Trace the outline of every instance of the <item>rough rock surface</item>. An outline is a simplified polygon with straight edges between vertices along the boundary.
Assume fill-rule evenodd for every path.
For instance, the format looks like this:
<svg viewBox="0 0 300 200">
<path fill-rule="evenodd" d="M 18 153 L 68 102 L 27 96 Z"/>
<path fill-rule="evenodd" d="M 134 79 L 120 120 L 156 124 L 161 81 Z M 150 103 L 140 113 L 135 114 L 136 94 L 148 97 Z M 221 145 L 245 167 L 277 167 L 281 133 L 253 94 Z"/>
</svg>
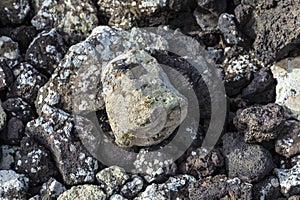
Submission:
<svg viewBox="0 0 300 200">
<path fill-rule="evenodd" d="M 145 1 L 147 0 L 134 1 L 110 0 L 99 0 L 98 3 L 100 12 L 104 14 L 109 20 L 108 24 L 111 26 L 116 26 L 121 28 L 128 29 L 132 27 L 142 20 L 145 21 L 148 16 L 150 24 L 155 23 L 164 22 L 164 16 L 160 14 L 160 20 L 155 20 L 150 18 L 165 7 L 166 7 L 169 1 L 163 0 L 158 1 L 154 0 Z"/>
<path fill-rule="evenodd" d="M 41 143 L 47 147 L 51 151 L 52 155 L 61 174 L 65 183 L 69 185 L 83 183 L 89 183 L 93 182 L 95 178 L 95 174 L 98 169 L 98 161 L 92 157 L 82 145 L 76 138 L 76 134 L 74 129 L 73 120 L 71 116 L 64 112 L 46 105 L 42 108 L 42 112 L 40 117 L 34 120 L 29 122 L 26 127 L 26 134 L 35 138 Z"/>
<path fill-rule="evenodd" d="M 129 199 L 131 199 L 138 195 L 141 190 L 142 190 L 144 186 L 144 182 L 143 180 L 140 176 L 134 175 L 122 186 L 122 187 L 120 191 L 121 194 L 125 197 Z"/>
<path fill-rule="evenodd" d="M 37 8 L 38 10 L 35 16 L 32 18 L 31 23 L 35 26 L 37 30 L 41 30 L 49 28 L 57 28 L 61 32 L 67 34 L 70 38 L 72 42 L 77 42 L 81 40 L 88 35 L 89 32 L 98 25 L 98 20 L 96 14 L 96 9 L 91 0 L 77 1 L 78 0 L 66 1 L 46 0 L 41 2 L 41 5 Z"/>
<path fill-rule="evenodd" d="M 6 124 L 7 116 L 2 106 L 1 100 L 0 102 L 0 131 L 4 128 Z"/>
<path fill-rule="evenodd" d="M 272 177 L 268 177 L 262 181 L 254 185 L 253 186 L 253 194 L 254 199 L 260 200 L 261 199 L 276 199 L 280 197 L 280 188 L 279 181 L 277 177 L 271 176 Z"/>
<path fill-rule="evenodd" d="M 277 80 L 276 93 L 276 103 L 283 105 L 287 107 L 294 113 L 298 116 L 298 119 L 300 119 L 300 66 L 299 68 L 300 61 L 300 57 L 295 57 L 297 58 L 286 59 L 281 61 L 277 63 L 273 66 L 271 68 L 274 78 Z"/>
<path fill-rule="evenodd" d="M 298 163 L 290 169 L 277 169 L 277 167 L 274 171 L 276 175 L 279 179 L 281 190 L 282 193 L 286 196 L 290 196 L 294 194 L 299 194 L 300 192 L 300 163 Z"/>
<path fill-rule="evenodd" d="M 227 2 L 222 0 L 197 0 L 197 3 L 200 7 L 209 11 L 215 15 L 219 15 L 226 10 L 227 4 Z"/>
<path fill-rule="evenodd" d="M 189 185 L 197 181 L 194 177 L 186 175 L 178 175 L 180 176 L 171 177 L 164 183 L 160 184 L 156 184 L 154 183 L 146 187 L 145 191 L 144 191 L 137 197 L 133 199 L 136 200 L 149 200 L 156 199 L 160 200 L 175 199 L 187 199 L 188 197 L 188 193 L 187 189 Z"/>
<path fill-rule="evenodd" d="M 11 68 L 17 64 L 18 63 L 19 55 L 19 50 L 18 43 L 13 41 L 12 39 L 6 36 L 2 36 L 1 38 L 0 36 L 0 62 L 4 62 Z"/>
<path fill-rule="evenodd" d="M 73 186 L 72 188 L 68 190 L 61 194 L 58 198 L 58 200 L 76 200 L 89 199 L 106 200 L 106 194 L 102 191 L 100 186 L 92 185 L 87 185 L 87 184 L 85 185 Z"/>
<path fill-rule="evenodd" d="M 28 189 L 28 178 L 27 178 L 22 174 L 18 174 L 12 170 L 0 170 L 0 198 L 4 200 L 15 199 L 26 199 L 26 193 Z"/>
<path fill-rule="evenodd" d="M 252 185 L 248 183 L 246 183 L 237 178 L 230 179 L 223 175 L 217 175 L 217 176 L 205 178 L 206 179 L 201 179 L 198 181 L 194 183 L 189 186 L 189 199 L 192 200 L 196 200 L 201 199 L 205 200 L 216 199 L 252 199 Z"/>
<path fill-rule="evenodd" d="M 285 118 L 283 108 L 276 104 L 272 103 L 267 105 L 259 106 L 252 106 L 245 109 L 241 109 L 237 111 L 236 117 L 234 119 L 234 123 L 237 128 L 242 131 L 245 131 L 244 138 L 245 142 L 259 142 L 271 140 L 276 138 L 280 132 L 282 130 Z"/>
<path fill-rule="evenodd" d="M 44 104 L 59 107 L 66 111 L 73 112 L 93 111 L 102 109 L 104 105 L 103 97 L 101 95 L 102 90 L 101 75 L 102 68 L 112 59 L 126 51 L 133 48 L 145 48 L 145 42 L 152 47 L 162 49 L 167 45 L 165 40 L 164 40 L 159 36 L 140 29 L 134 28 L 129 32 L 116 28 L 105 26 L 96 27 L 91 34 L 86 40 L 71 47 L 66 55 L 59 65 L 56 71 L 45 86 L 40 89 L 37 99 L 35 103 L 38 112 Z M 123 41 L 129 41 L 129 43 Z"/>
<path fill-rule="evenodd" d="M 37 144 L 32 138 L 24 137 L 21 142 L 21 145 L 19 154 L 17 154 L 15 168 L 16 172 L 24 174 L 30 179 L 30 185 L 34 186 L 42 183 L 46 181 L 51 177 L 54 177 L 58 175 L 58 173 L 49 151 L 42 146 Z"/>
<path fill-rule="evenodd" d="M 180 163 L 179 169 L 181 173 L 185 174 L 189 174 L 194 176 L 200 178 L 211 175 L 219 168 L 223 166 L 224 163 L 222 154 L 221 154 L 220 150 L 214 149 L 210 151 L 206 156 L 207 150 L 203 148 L 198 148 L 195 150 L 191 151 L 191 152 L 185 161 Z M 205 155 L 205 157 L 202 156 Z"/>
<path fill-rule="evenodd" d="M 259 145 L 250 144 L 244 143 L 242 137 L 237 133 L 228 133 L 223 136 L 223 148 L 225 156 L 226 166 L 227 171 L 229 177 L 238 177 L 243 180 L 249 182 L 258 181 L 265 177 L 274 167 L 274 162 L 273 164 L 272 156 L 268 150 Z"/>
<path fill-rule="evenodd" d="M 7 127 L 7 131 L 3 133 L 2 137 L 1 137 L 6 144 L 13 145 L 19 145 L 24 133 L 24 123 L 19 119 L 15 117 L 12 117 L 8 122 Z"/>
<path fill-rule="evenodd" d="M 275 150 L 277 153 L 286 157 L 291 157 L 300 153 L 300 139 L 299 135 L 300 131 L 300 122 L 298 121 L 293 120 L 289 120 L 285 122 L 285 127 L 281 134 L 277 139 L 275 145 Z"/>
<path fill-rule="evenodd" d="M 35 100 L 39 89 L 46 83 L 47 79 L 45 76 L 40 73 L 28 63 L 21 63 L 19 67 L 17 68 L 22 69 L 24 70 L 20 70 L 20 72 L 12 86 L 10 92 L 8 93 L 8 97 L 20 97 L 29 102 L 30 103 L 34 103 Z"/>
<path fill-rule="evenodd" d="M 160 66 L 156 59 L 147 52 L 143 50 L 139 51 L 132 51 L 121 55 L 111 61 L 103 70 L 102 74 L 103 92 L 106 110 L 110 123 L 112 129 L 116 139 L 116 143 L 121 146 L 148 146 L 157 144 L 168 138 L 180 124 L 186 116 L 187 110 L 187 99 L 175 89 L 175 87 L 171 84 L 167 75 Z"/>
<path fill-rule="evenodd" d="M 41 199 L 46 200 L 54 200 L 58 198 L 62 193 L 66 191 L 66 187 L 55 179 L 54 178 L 50 178 L 47 182 L 42 185 L 42 188 L 40 192 Z"/>
<path fill-rule="evenodd" d="M 0 151 L 1 151 L 0 155 L 2 155 L 0 161 L 0 169 L 3 170 L 7 170 L 12 169 L 15 164 L 16 164 L 15 159 L 16 154 L 19 152 L 20 148 L 15 146 L 2 145 Z"/>
<path fill-rule="evenodd" d="M 28 48 L 26 52 L 26 60 L 30 63 L 36 68 L 46 72 L 51 75 L 55 69 L 56 69 L 59 62 L 63 57 L 65 54 L 67 50 L 67 48 L 64 41 L 62 37 L 56 30 L 57 29 L 52 29 L 49 31 L 44 31 L 37 35 L 31 43 Z"/>
<path fill-rule="evenodd" d="M 2 91 L 6 89 L 8 89 L 8 88 L 13 82 L 13 76 L 11 71 L 7 65 L 3 62 L 1 62 L 0 65 L 0 91 Z"/>
<path fill-rule="evenodd" d="M 117 166 L 112 166 L 107 168 L 106 168 L 101 171 L 98 173 L 96 175 L 97 180 L 100 185 L 101 189 L 109 196 L 119 191 L 122 185 L 124 185 L 126 181 L 130 178 L 127 174 L 125 170 Z"/>
<path fill-rule="evenodd" d="M 30 104 L 29 104 L 23 100 L 21 100 L 23 99 L 18 97 L 16 98 L 8 98 L 2 105 L 4 109 L 7 113 L 10 118 L 15 117 L 18 119 L 23 120 L 21 121 L 25 123 L 27 122 L 34 119 L 34 113 L 33 109 Z"/>
<path fill-rule="evenodd" d="M 0 2 L 0 25 L 6 25 L 17 24 L 21 24 L 29 12 L 30 11 L 30 7 L 29 0 L 20 0 L 16 1 L 10 0 L 5 0 Z"/>
</svg>

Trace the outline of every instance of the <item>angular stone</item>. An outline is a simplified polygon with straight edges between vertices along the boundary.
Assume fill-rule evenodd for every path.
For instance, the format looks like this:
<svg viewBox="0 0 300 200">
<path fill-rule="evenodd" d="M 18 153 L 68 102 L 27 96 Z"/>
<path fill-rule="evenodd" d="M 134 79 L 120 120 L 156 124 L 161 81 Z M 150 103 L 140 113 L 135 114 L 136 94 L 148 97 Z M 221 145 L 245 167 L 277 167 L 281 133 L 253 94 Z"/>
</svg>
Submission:
<svg viewBox="0 0 300 200">
<path fill-rule="evenodd" d="M 115 194 L 113 195 L 108 199 L 111 200 L 128 200 L 128 199 L 119 194 Z"/>
<path fill-rule="evenodd" d="M 17 77 L 15 81 L 11 87 L 11 89 L 8 94 L 8 97 L 20 97 L 30 103 L 34 103 L 35 100 L 39 89 L 46 83 L 47 79 L 45 76 L 40 73 L 34 68 L 29 64 L 25 63 L 21 63 L 20 65 L 24 65 L 25 66 L 20 66 L 20 68 L 24 68 Z"/>
<path fill-rule="evenodd" d="M 289 196 L 300 193 L 300 163 L 298 163 L 290 169 L 277 169 L 277 167 L 274 171 L 276 175 L 279 179 L 281 190 L 281 191 L 285 196 Z"/>
<path fill-rule="evenodd" d="M 280 191 L 280 187 L 278 178 L 273 176 L 269 176 L 271 177 L 268 177 L 262 181 L 258 183 L 253 186 L 253 196 L 255 200 L 266 199 L 276 199 L 280 197 L 281 196 Z"/>
<path fill-rule="evenodd" d="M 197 0 L 198 5 L 203 8 L 218 16 L 219 15 L 225 11 L 227 7 L 227 2 L 222 0 Z"/>
<path fill-rule="evenodd" d="M 87 185 L 88 184 L 84 185 L 74 186 L 72 188 L 68 190 L 61 194 L 58 198 L 58 200 L 69 200 L 90 199 L 105 200 L 107 199 L 106 194 L 102 191 L 100 186 L 92 185 Z"/>
<path fill-rule="evenodd" d="M 26 60 L 28 61 L 34 66 L 38 69 L 39 69 L 48 73 L 48 74 L 52 74 L 55 69 L 56 69 L 58 64 L 65 54 L 67 50 L 67 47 L 64 42 L 62 36 L 55 30 L 57 29 L 52 29 L 49 31 L 44 31 L 37 35 L 31 43 L 28 48 L 26 52 Z"/>
<path fill-rule="evenodd" d="M 284 156 L 288 158 L 298 154 L 300 153 L 300 139 L 299 135 L 300 131 L 300 122 L 295 120 L 289 120 L 285 122 L 285 126 L 284 130 L 281 131 L 281 135 L 277 138 L 275 145 L 275 151 L 279 154 Z"/>
<path fill-rule="evenodd" d="M 143 189 L 144 183 L 143 179 L 140 177 L 136 175 L 132 175 L 134 176 L 128 181 L 124 185 L 121 189 L 120 191 L 123 196 L 129 199 L 132 199 L 139 194 L 139 192 Z"/>
<path fill-rule="evenodd" d="M 12 170 L 0 170 L 0 198 L 3 199 L 26 199 L 26 193 L 28 189 L 28 178 L 27 178 L 22 174 L 18 174 Z"/>
<path fill-rule="evenodd" d="M 4 62 L 6 63 L 8 67 L 12 68 L 14 66 L 18 63 L 19 56 L 19 52 L 18 43 L 14 42 L 11 38 L 5 36 L 1 36 L 3 37 L 0 37 L 0 62 Z"/>
<path fill-rule="evenodd" d="M 217 176 L 205 178 L 206 179 L 201 179 L 198 181 L 194 183 L 189 186 L 189 199 L 191 200 L 208 199 L 206 200 L 213 199 L 252 199 L 252 185 L 244 182 L 237 178 L 230 179 L 223 175 L 217 175 Z"/>
<path fill-rule="evenodd" d="M 281 61 L 275 64 L 271 67 L 272 72 L 274 77 L 277 81 L 276 92 L 276 103 L 283 105 L 290 109 L 296 116 L 297 114 L 299 121 L 300 119 L 300 66 L 299 68 L 300 61 L 300 57 L 295 57 L 297 58 L 289 58 Z"/>
<path fill-rule="evenodd" d="M 2 155 L 0 161 L 0 169 L 3 170 L 8 170 L 13 169 L 13 168 L 15 165 L 16 164 L 15 159 L 16 154 L 20 151 L 20 148 L 15 146 L 13 146 L 3 145 L 2 147 L 1 145 L 0 151 L 1 151 L 0 155 Z"/>
<path fill-rule="evenodd" d="M 21 142 L 20 152 L 16 157 L 16 161 L 15 168 L 16 172 L 24 174 L 30 179 L 30 185 L 35 186 L 40 184 L 46 181 L 50 178 L 58 175 L 57 169 L 52 159 L 49 151 L 42 146 L 33 141 L 33 138 L 24 137 Z"/>
<path fill-rule="evenodd" d="M 206 12 L 197 8 L 194 12 L 193 14 L 196 20 L 198 25 L 200 26 L 203 31 L 213 32 L 218 30 L 218 17 L 213 14 L 209 12 Z"/>
<path fill-rule="evenodd" d="M 249 182 L 258 181 L 264 178 L 274 167 L 272 156 L 269 151 L 261 147 L 263 146 L 244 143 L 242 137 L 237 133 L 228 133 L 223 136 L 223 148 L 225 156 L 226 166 L 228 173 L 228 177 L 238 177 L 242 180 Z"/>
<path fill-rule="evenodd" d="M 54 200 L 58 198 L 62 193 L 66 191 L 66 187 L 62 184 L 53 178 L 51 178 L 45 183 L 44 183 L 40 192 L 41 194 L 41 199 L 46 200 Z"/>
<path fill-rule="evenodd" d="M 109 196 L 119 191 L 120 189 L 130 177 L 127 174 L 124 169 L 121 168 L 117 166 L 112 166 L 107 168 L 106 168 L 99 172 L 96 176 L 97 180 L 100 185 L 101 189 Z"/>
<path fill-rule="evenodd" d="M 20 119 L 13 117 L 8 121 L 7 128 L 7 134 L 3 134 L 5 135 L 3 139 L 7 144 L 15 145 L 19 145 L 24 133 L 24 123 Z"/>
<path fill-rule="evenodd" d="M 13 76 L 11 71 L 6 65 L 4 62 L 1 62 L 0 65 L 0 91 L 4 91 L 2 90 L 8 89 L 8 88 L 13 82 Z"/>
<path fill-rule="evenodd" d="M 170 82 L 167 75 L 160 66 L 156 59 L 145 51 L 131 51 L 112 60 L 103 70 L 102 77 L 103 89 L 106 111 L 110 120 L 110 124 L 116 139 L 116 143 L 121 146 L 148 146 L 157 144 L 169 137 L 186 116 L 187 110 L 187 101 L 185 97 L 178 92 Z"/>
<path fill-rule="evenodd" d="M 268 141 L 276 138 L 282 129 L 285 119 L 284 109 L 280 106 L 273 103 L 261 106 L 253 106 L 243 109 L 238 110 L 236 116 L 233 121 L 234 125 L 241 131 L 245 131 L 244 138 L 245 142 L 257 142 Z"/>
<path fill-rule="evenodd" d="M 53 108 L 49 106 L 45 105 L 40 112 L 42 112 L 40 117 L 28 123 L 26 129 L 26 133 L 36 139 L 50 150 L 56 163 L 56 165 L 62 175 L 65 184 L 69 185 L 73 185 L 83 183 L 89 183 L 93 182 L 95 178 L 95 174 L 98 169 L 98 161 L 92 157 L 82 145 L 79 141 L 76 140 L 76 131 L 74 127 L 72 117 L 68 114 L 58 109 Z"/>
<path fill-rule="evenodd" d="M 1 101 L 0 102 L 0 131 L 5 128 L 7 117 L 7 116 L 2 106 Z"/>
<path fill-rule="evenodd" d="M 89 32 L 98 25 L 98 21 L 96 13 L 97 11 L 94 5 L 91 0 L 86 0 L 82 1 L 74 0 L 68 2 L 62 1 L 63 2 L 58 2 L 54 0 L 50 0 L 48 1 L 42 1 L 35 16 L 31 20 L 32 25 L 35 26 L 37 30 L 41 30 L 49 28 L 57 28 L 61 32 L 67 35 L 67 39 L 69 39 L 73 42 L 77 42 L 81 40 L 88 35 Z"/>
<path fill-rule="evenodd" d="M 5 1 L 0 1 L 0 24 L 5 26 L 6 25 L 11 25 L 20 24 L 22 23 L 29 12 L 30 11 L 30 7 L 29 0 L 20 0 L 16 1 L 12 0 L 3 0 Z"/>
<path fill-rule="evenodd" d="M 4 109 L 8 114 L 11 118 L 14 117 L 21 120 L 25 123 L 29 121 L 34 119 L 34 112 L 30 104 L 29 104 L 21 99 L 23 98 L 9 98 L 2 104 Z"/>
</svg>

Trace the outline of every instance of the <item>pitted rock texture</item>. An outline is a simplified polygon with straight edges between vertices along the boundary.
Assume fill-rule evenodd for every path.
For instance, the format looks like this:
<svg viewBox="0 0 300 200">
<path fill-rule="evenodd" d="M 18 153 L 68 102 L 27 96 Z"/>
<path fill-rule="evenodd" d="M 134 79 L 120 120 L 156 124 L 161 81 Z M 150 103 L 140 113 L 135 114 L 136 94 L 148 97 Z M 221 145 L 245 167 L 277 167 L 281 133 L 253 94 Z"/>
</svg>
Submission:
<svg viewBox="0 0 300 200">
<path fill-rule="evenodd" d="M 57 179 L 51 178 L 49 180 L 42 185 L 42 189 L 40 190 L 41 198 L 41 199 L 46 200 L 56 200 L 61 194 L 67 190 L 65 186 L 61 183 L 56 180 Z"/>
<path fill-rule="evenodd" d="M 249 144 L 245 143 L 239 133 L 226 133 L 223 137 L 223 151 L 224 149 L 226 168 L 228 173 L 228 177 L 232 178 L 237 177 L 247 182 L 259 181 L 269 174 L 274 167 L 274 165 L 271 153 L 260 145 L 253 144 Z"/>
<path fill-rule="evenodd" d="M 161 142 L 171 135 L 173 131 L 177 128 L 186 116 L 187 112 L 187 100 L 183 95 L 179 93 L 171 83 L 167 75 L 160 66 L 156 59 L 147 52 L 143 50 L 141 51 L 131 51 L 125 54 L 119 56 L 111 61 L 103 70 L 102 76 L 103 92 L 106 110 L 110 123 L 112 129 L 116 139 L 115 142 L 121 146 L 148 146 L 157 144 Z"/>
<path fill-rule="evenodd" d="M 194 150 L 190 152 L 190 153 L 185 161 L 180 163 L 179 169 L 181 173 L 185 174 L 189 174 L 199 178 L 205 177 L 211 175 L 219 168 L 223 166 L 224 162 L 223 157 L 220 151 L 221 150 L 214 149 L 207 154 L 207 150 L 203 148 L 198 148 Z"/>
<path fill-rule="evenodd" d="M 34 113 L 33 109 L 30 104 L 29 104 L 20 98 L 19 97 L 17 98 L 8 98 L 2 105 L 4 109 L 7 113 L 10 118 L 15 117 L 25 123 L 34 119 Z"/>
<path fill-rule="evenodd" d="M 120 191 L 121 194 L 125 197 L 129 199 L 131 199 L 137 196 L 142 189 L 143 189 L 144 185 L 144 181 L 140 176 L 134 175 L 122 186 L 122 187 Z"/>
<path fill-rule="evenodd" d="M 95 175 L 98 168 L 98 161 L 92 157 L 89 153 L 83 146 L 76 136 L 76 131 L 74 127 L 72 117 L 68 114 L 60 110 L 59 110 L 46 105 L 42 108 L 42 112 L 39 118 L 29 122 L 26 127 L 26 134 L 38 140 L 42 144 L 50 150 L 54 159 L 55 163 L 61 174 L 65 183 L 71 185 L 82 183 L 92 183 L 95 179 Z"/>
<path fill-rule="evenodd" d="M 102 190 L 109 196 L 119 191 L 122 185 L 124 185 L 126 181 L 130 178 L 128 174 L 127 174 L 125 170 L 117 166 L 113 166 L 106 168 L 99 172 L 96 176 L 98 182 Z"/>
<path fill-rule="evenodd" d="M 51 75 L 55 69 L 56 69 L 58 64 L 63 57 L 67 51 L 67 47 L 62 37 L 56 30 L 57 29 L 52 29 L 49 31 L 44 31 L 37 35 L 31 43 L 28 48 L 26 52 L 26 60 L 30 63 L 36 68 L 46 72 Z"/>
<path fill-rule="evenodd" d="M 18 43 L 14 41 L 10 38 L 6 36 L 1 36 L 0 39 L 0 62 L 4 62 L 8 65 L 7 66 L 11 68 L 17 64 L 18 64 L 19 56 L 19 50 Z"/>
<path fill-rule="evenodd" d="M 13 76 L 11 71 L 9 67 L 3 62 L 1 62 L 0 65 L 0 91 L 2 91 L 8 89 L 8 88 L 13 82 Z"/>
<path fill-rule="evenodd" d="M 15 1 L 11 0 L 4 0 L 0 2 L 0 25 L 6 25 L 17 24 L 21 24 L 29 12 L 30 11 L 30 7 L 29 0 L 19 0 Z"/>
<path fill-rule="evenodd" d="M 300 163 L 297 163 L 296 165 L 289 169 L 277 169 L 277 167 L 274 171 L 276 175 L 279 179 L 281 190 L 282 193 L 286 196 L 290 196 L 294 194 L 299 194 L 300 190 Z"/>
<path fill-rule="evenodd" d="M 192 200 L 196 200 L 201 199 L 205 200 L 216 199 L 252 199 L 252 185 L 248 183 L 246 183 L 237 178 L 230 179 L 223 175 L 217 175 L 217 176 L 205 178 L 206 179 L 201 179 L 194 183 L 189 186 L 189 199 Z"/>
<path fill-rule="evenodd" d="M 273 103 L 262 106 L 252 106 L 245 109 L 241 109 L 237 111 L 236 117 L 234 119 L 234 123 L 237 128 L 242 131 L 245 131 L 244 138 L 245 142 L 259 142 L 271 140 L 276 138 L 280 132 L 282 130 L 285 118 L 284 109 L 280 106 L 276 104 Z"/>
<path fill-rule="evenodd" d="M 17 174 L 15 171 L 11 170 L 0 170 L 0 198 L 4 200 L 17 199 L 26 199 L 26 193 L 28 189 L 28 178 L 27 178 L 22 174 Z"/>
<path fill-rule="evenodd" d="M 166 20 L 164 16 L 160 13 L 161 15 L 155 20 L 154 16 L 168 6 L 168 0 L 149 0 L 133 1 L 111 0 L 99 0 L 98 3 L 100 12 L 108 18 L 109 18 L 108 24 L 111 26 L 116 26 L 121 28 L 128 29 L 138 24 L 140 24 L 144 21 L 148 22 L 149 25 L 154 23 L 157 24 L 162 23 Z"/>
<path fill-rule="evenodd" d="M 38 72 L 34 67 L 27 63 L 21 63 L 19 67 L 18 65 L 17 68 L 22 69 L 17 77 L 15 81 L 12 85 L 9 94 L 8 92 L 8 97 L 18 97 L 22 98 L 28 102 L 33 104 L 35 100 L 38 92 L 41 87 L 46 83 L 47 79 L 44 75 Z"/>
<path fill-rule="evenodd" d="M 300 131 L 300 122 L 295 120 L 288 120 L 285 122 L 285 126 L 284 130 L 282 130 L 280 135 L 277 139 L 275 145 L 275 151 L 279 154 L 284 156 L 288 158 L 296 155 L 300 153 L 300 139 L 299 135 Z"/>
<path fill-rule="evenodd" d="M 61 194 L 58 198 L 58 200 L 76 200 L 89 199 L 94 200 L 92 199 L 102 200 L 106 200 L 107 198 L 106 194 L 102 191 L 100 186 L 94 185 L 89 185 L 85 184 L 85 185 L 74 186 L 70 189 Z"/>
<path fill-rule="evenodd" d="M 52 28 L 57 28 L 61 32 L 67 35 L 67 37 L 70 37 L 71 42 L 77 42 L 83 39 L 88 35 L 90 31 L 98 25 L 98 20 L 96 14 L 96 9 L 92 1 L 88 0 L 80 1 L 74 0 L 70 1 L 54 0 L 45 0 L 43 1 L 39 1 L 38 10 L 36 11 L 36 15 L 32 18 L 31 23 L 35 26 L 37 30 L 42 30 Z"/>
<path fill-rule="evenodd" d="M 255 200 L 266 199 L 276 199 L 280 197 L 281 196 L 280 191 L 280 187 L 278 178 L 273 176 L 270 176 L 258 183 L 253 185 L 253 193 L 254 195 L 253 196 Z"/>
<path fill-rule="evenodd" d="M 50 178 L 58 175 L 58 172 L 52 159 L 49 151 L 42 146 L 37 144 L 32 138 L 24 137 L 21 142 L 20 152 L 16 157 L 15 168 L 16 172 L 24 174 L 30 179 L 30 185 L 34 186 L 42 183 L 46 181 Z"/>
<path fill-rule="evenodd" d="M 38 112 L 44 104 L 46 104 L 60 108 L 66 111 L 79 113 L 85 111 L 95 111 L 104 108 L 104 101 L 102 95 L 101 96 L 102 90 L 101 76 L 102 68 L 111 60 L 117 56 L 133 48 L 144 48 L 146 44 L 150 47 L 161 49 L 165 49 L 168 43 L 160 36 L 141 29 L 134 28 L 128 32 L 118 28 L 113 28 L 106 26 L 99 26 L 93 30 L 92 34 L 84 41 L 71 47 L 66 55 L 59 65 L 58 68 L 47 83 L 40 90 L 35 103 Z"/>
<path fill-rule="evenodd" d="M 277 81 L 276 92 L 276 103 L 283 105 L 287 107 L 296 115 L 297 115 L 299 120 L 300 120 L 300 66 L 299 68 L 300 61 L 300 57 L 296 57 L 296 58 L 285 59 L 273 65 L 271 68 L 274 77 Z"/>
</svg>

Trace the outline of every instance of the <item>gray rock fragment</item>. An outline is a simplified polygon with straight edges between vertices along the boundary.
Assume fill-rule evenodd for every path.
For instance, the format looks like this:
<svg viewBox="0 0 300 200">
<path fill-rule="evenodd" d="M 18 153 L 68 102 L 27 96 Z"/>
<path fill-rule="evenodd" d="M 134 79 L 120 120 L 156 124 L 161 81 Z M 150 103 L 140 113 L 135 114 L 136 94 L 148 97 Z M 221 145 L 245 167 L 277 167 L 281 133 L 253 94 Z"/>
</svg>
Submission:
<svg viewBox="0 0 300 200">
<path fill-rule="evenodd" d="M 106 194 L 101 190 L 100 186 L 93 185 L 89 185 L 85 184 L 85 185 L 74 186 L 70 189 L 61 194 L 58 198 L 58 200 L 79 200 L 88 199 L 95 200 L 106 200 Z"/>
</svg>

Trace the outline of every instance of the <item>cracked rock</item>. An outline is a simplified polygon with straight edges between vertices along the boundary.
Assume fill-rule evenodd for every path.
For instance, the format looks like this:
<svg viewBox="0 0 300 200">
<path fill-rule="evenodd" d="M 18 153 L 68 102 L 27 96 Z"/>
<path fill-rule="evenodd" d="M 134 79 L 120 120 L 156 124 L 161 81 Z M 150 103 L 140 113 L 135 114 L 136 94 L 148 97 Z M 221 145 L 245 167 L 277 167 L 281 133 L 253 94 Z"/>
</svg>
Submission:
<svg viewBox="0 0 300 200">
<path fill-rule="evenodd" d="M 85 184 L 85 185 L 74 186 L 70 189 L 61 194 L 58 198 L 58 200 L 74 200 L 89 199 L 106 200 L 106 194 L 102 191 L 100 186 L 93 185 L 89 185 Z"/>
<path fill-rule="evenodd" d="M 18 64 L 19 54 L 19 52 L 18 43 L 13 41 L 12 39 L 6 36 L 2 36 L 1 38 L 0 36 L 0 62 L 4 62 L 8 65 L 7 66 L 11 68 L 17 64 Z"/>
<path fill-rule="evenodd" d="M 120 189 L 130 177 L 127 174 L 125 170 L 117 166 L 112 166 L 107 168 L 106 168 L 99 172 L 96 176 L 98 182 L 101 188 L 109 196 L 119 191 Z"/>
<path fill-rule="evenodd" d="M 70 185 L 84 183 L 89 183 L 93 182 L 95 178 L 95 174 L 98 169 L 98 161 L 91 156 L 76 137 L 76 133 L 74 129 L 73 121 L 72 117 L 68 114 L 60 110 L 59 110 L 46 105 L 42 108 L 42 112 L 39 118 L 29 122 L 26 127 L 26 133 L 36 139 L 51 151 L 53 157 L 57 167 L 61 174 L 65 184 Z"/>
<path fill-rule="evenodd" d="M 251 182 L 258 181 L 265 177 L 274 167 L 272 156 L 268 150 L 259 145 L 250 144 L 244 143 L 242 137 L 237 133 L 228 133 L 223 136 L 223 147 L 225 156 L 226 166 L 227 171 L 229 177 L 237 177 L 244 181 Z"/>
<path fill-rule="evenodd" d="M 55 30 L 57 29 L 52 29 L 49 31 L 44 31 L 37 35 L 31 43 L 28 48 L 26 54 L 26 60 L 29 62 L 38 69 L 39 69 L 48 73 L 48 74 L 52 74 L 55 69 L 56 69 L 58 64 L 63 57 L 67 51 L 67 47 L 64 42 L 62 36 Z"/>
<path fill-rule="evenodd" d="M 282 129 L 285 120 L 284 111 L 282 107 L 273 103 L 261 106 L 252 106 L 245 109 L 241 109 L 237 111 L 236 117 L 234 119 L 234 124 L 240 131 L 245 131 L 244 138 L 245 142 L 259 142 L 268 141 L 276 138 Z"/>
<path fill-rule="evenodd" d="M 28 178 L 27 178 L 22 174 L 17 174 L 15 171 L 11 170 L 0 170 L 0 198 L 5 200 L 12 199 L 26 199 L 26 193 L 28 189 Z"/>
<path fill-rule="evenodd" d="M 197 200 L 202 199 L 200 200 L 222 199 L 252 199 L 252 185 L 248 183 L 246 183 L 237 178 L 230 179 L 223 175 L 217 175 L 217 176 L 205 178 L 206 179 L 201 179 L 194 183 L 189 186 L 189 199 L 192 200 Z"/>
<path fill-rule="evenodd" d="M 22 23 L 29 12 L 30 11 L 30 7 L 29 0 L 16 0 L 18 1 L 10 0 L 3 0 L 5 1 L 0 1 L 0 24 L 4 26 L 7 25 L 17 24 L 21 24 Z"/>
</svg>

